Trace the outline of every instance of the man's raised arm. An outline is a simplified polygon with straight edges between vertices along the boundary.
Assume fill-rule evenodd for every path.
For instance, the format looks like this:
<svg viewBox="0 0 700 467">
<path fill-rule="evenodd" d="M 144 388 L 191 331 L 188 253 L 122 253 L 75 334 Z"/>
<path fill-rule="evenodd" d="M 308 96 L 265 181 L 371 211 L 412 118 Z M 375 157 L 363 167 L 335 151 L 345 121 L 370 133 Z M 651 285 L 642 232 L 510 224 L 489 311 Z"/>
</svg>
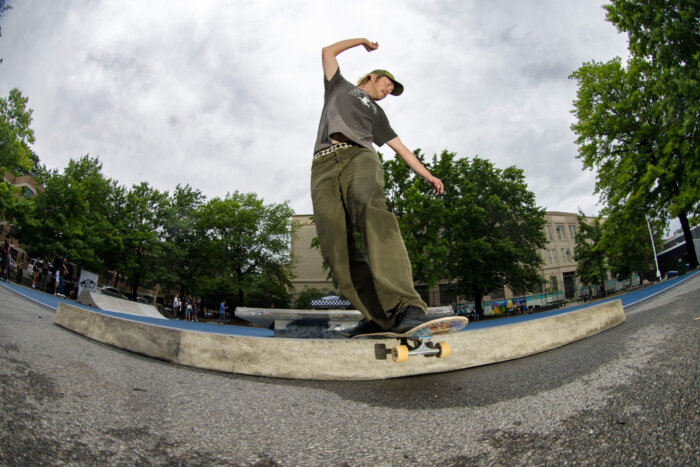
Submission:
<svg viewBox="0 0 700 467">
<path fill-rule="evenodd" d="M 349 39 L 337 42 L 322 49 L 322 61 L 324 73 L 327 80 L 330 80 L 336 72 L 339 66 L 336 57 L 345 50 L 355 47 L 362 44 L 368 52 L 378 49 L 379 44 L 375 42 L 372 42 L 365 38 L 356 38 L 354 39 Z"/>
</svg>

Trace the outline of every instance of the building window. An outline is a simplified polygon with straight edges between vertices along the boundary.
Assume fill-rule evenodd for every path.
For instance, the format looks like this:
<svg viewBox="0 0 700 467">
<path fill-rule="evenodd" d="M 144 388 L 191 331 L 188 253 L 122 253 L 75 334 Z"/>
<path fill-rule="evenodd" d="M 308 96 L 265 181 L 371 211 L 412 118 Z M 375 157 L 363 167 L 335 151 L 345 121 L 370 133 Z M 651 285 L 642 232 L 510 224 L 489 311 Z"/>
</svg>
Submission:
<svg viewBox="0 0 700 467">
<path fill-rule="evenodd" d="M 561 255 L 563 264 L 567 264 L 571 262 L 571 250 L 568 248 L 562 248 L 561 251 Z"/>
<path fill-rule="evenodd" d="M 562 240 L 566 239 L 565 231 L 564 229 L 564 225 L 558 224 L 556 226 L 557 239 Z"/>
<path fill-rule="evenodd" d="M 547 224 L 545 226 L 545 230 L 546 236 L 548 241 L 552 241 L 553 238 L 552 235 L 551 225 Z"/>
<path fill-rule="evenodd" d="M 574 225 L 568 225 L 570 239 L 575 239 L 576 235 L 576 226 Z"/>
<path fill-rule="evenodd" d="M 548 265 L 554 265 L 558 263 L 557 258 L 556 249 L 548 249 L 548 253 L 547 262 Z"/>
<path fill-rule="evenodd" d="M 31 189 L 25 186 L 23 187 L 22 188 L 22 195 L 27 198 L 32 198 L 35 194 Z"/>
</svg>

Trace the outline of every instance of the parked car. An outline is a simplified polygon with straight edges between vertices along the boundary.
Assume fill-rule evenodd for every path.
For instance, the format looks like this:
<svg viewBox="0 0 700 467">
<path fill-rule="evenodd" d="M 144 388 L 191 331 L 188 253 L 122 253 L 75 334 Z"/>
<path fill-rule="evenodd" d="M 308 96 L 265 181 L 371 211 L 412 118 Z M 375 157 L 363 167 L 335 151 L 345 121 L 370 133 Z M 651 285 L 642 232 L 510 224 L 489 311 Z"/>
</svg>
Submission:
<svg viewBox="0 0 700 467">
<path fill-rule="evenodd" d="M 127 300 L 128 298 L 120 292 L 117 288 L 113 287 L 104 286 L 99 288 L 98 291 L 103 294 L 110 296 Z"/>
<path fill-rule="evenodd" d="M 311 304 L 314 309 L 320 309 L 324 310 L 333 309 L 348 309 L 352 308 L 351 303 L 347 300 L 331 292 L 327 294 L 322 298 L 311 301 Z"/>
<path fill-rule="evenodd" d="M 140 303 L 151 305 L 153 304 L 152 301 L 148 300 L 147 298 L 141 297 L 140 296 L 136 298 L 136 301 Z"/>
</svg>

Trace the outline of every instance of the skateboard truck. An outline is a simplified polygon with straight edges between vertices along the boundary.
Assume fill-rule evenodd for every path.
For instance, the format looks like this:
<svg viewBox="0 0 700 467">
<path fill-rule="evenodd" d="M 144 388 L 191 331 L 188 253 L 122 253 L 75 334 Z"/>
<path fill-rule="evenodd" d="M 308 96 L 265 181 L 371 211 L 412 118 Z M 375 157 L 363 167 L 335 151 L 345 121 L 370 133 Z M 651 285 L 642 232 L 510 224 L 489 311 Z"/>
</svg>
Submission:
<svg viewBox="0 0 700 467">
<path fill-rule="evenodd" d="M 391 349 L 392 360 L 398 363 L 405 362 L 412 355 L 435 356 L 439 358 L 446 358 L 450 353 L 450 345 L 446 342 L 432 342 L 431 338 L 440 335 L 453 333 L 461 330 L 467 325 L 468 319 L 464 317 L 449 316 L 437 318 L 420 324 L 402 333 L 397 333 L 389 331 L 356 335 L 352 338 L 379 339 L 398 339 L 400 343 Z"/>
<path fill-rule="evenodd" d="M 400 338 L 400 344 L 392 348 L 391 353 L 393 361 L 399 363 L 405 362 L 410 356 L 414 355 L 435 356 L 438 358 L 444 358 L 448 356 L 450 352 L 450 345 L 446 342 L 432 342 L 429 337 L 406 337 Z"/>
</svg>

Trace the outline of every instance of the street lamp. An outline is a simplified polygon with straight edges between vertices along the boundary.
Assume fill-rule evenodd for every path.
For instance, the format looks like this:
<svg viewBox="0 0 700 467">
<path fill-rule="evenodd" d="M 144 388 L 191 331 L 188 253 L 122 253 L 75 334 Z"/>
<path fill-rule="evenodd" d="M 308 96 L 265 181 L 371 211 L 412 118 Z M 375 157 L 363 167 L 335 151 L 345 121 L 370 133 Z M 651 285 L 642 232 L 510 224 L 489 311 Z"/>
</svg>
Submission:
<svg viewBox="0 0 700 467">
<path fill-rule="evenodd" d="M 656 269 L 656 274 L 657 278 L 660 282 L 661 276 L 658 264 L 658 260 L 655 245 L 652 231 L 648 215 L 645 214 L 649 231 L 650 233 L 650 237 L 653 250 Z"/>
</svg>

